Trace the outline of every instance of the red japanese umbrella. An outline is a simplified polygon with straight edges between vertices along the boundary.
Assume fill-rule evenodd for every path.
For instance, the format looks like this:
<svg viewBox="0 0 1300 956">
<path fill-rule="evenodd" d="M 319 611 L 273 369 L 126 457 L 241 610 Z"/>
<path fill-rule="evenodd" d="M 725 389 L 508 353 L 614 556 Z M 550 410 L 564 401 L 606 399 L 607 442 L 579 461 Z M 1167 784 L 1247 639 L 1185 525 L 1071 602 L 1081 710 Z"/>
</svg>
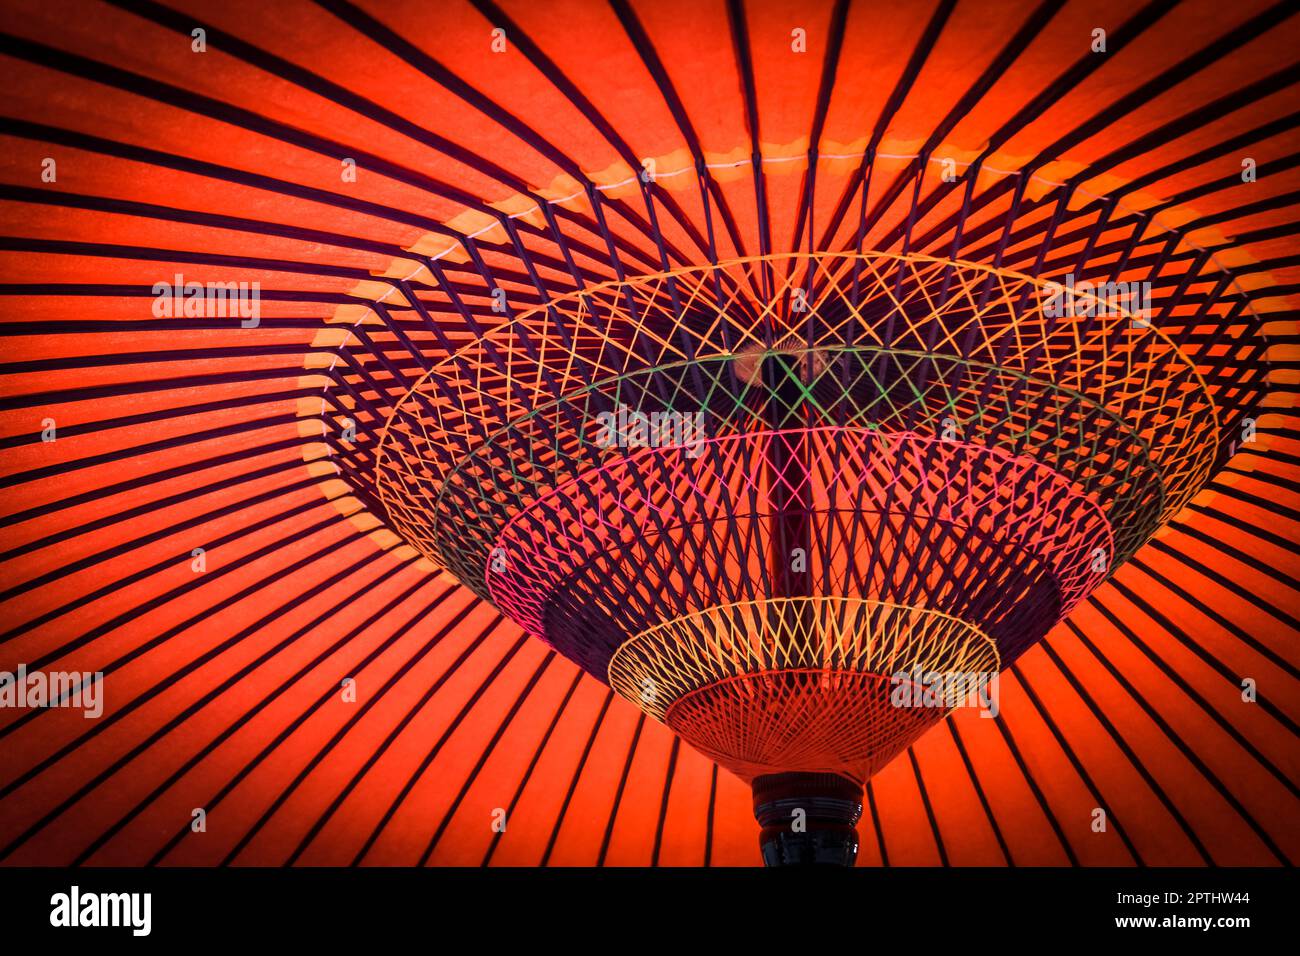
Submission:
<svg viewBox="0 0 1300 956">
<path fill-rule="evenodd" d="M 1296 227 L 1296 21 L 1288 4 L 942 3 L 329 3 L 10 3 L 3 12 L 4 624 L 0 672 L 0 861 L 19 864 L 751 864 L 808 862 L 911 864 L 1278 864 L 1300 856 L 1297 638 Z M 69 673 L 90 681 L 73 705 Z"/>
</svg>

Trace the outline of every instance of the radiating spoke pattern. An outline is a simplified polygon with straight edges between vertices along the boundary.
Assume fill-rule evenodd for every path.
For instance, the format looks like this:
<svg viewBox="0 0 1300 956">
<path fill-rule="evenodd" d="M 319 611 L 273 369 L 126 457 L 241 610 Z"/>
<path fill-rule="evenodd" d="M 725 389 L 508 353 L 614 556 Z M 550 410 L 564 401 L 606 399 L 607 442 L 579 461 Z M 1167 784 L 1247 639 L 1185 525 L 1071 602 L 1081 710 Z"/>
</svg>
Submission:
<svg viewBox="0 0 1300 956">
<path fill-rule="evenodd" d="M 0 8 L 0 323 L 1 674 L 102 673 L 102 709 L 0 705 L 0 863 L 189 864 L 756 865 L 751 778 L 783 765 L 831 766 L 865 780 L 859 864 L 1274 864 L 1300 861 L 1300 661 L 1296 295 L 1300 281 L 1294 4 L 1154 4 L 720 0 L 716 3 L 332 0 L 11 1 Z M 996 719 L 974 707 L 899 709 L 886 675 L 929 669 L 1001 672 Z"/>
</svg>

